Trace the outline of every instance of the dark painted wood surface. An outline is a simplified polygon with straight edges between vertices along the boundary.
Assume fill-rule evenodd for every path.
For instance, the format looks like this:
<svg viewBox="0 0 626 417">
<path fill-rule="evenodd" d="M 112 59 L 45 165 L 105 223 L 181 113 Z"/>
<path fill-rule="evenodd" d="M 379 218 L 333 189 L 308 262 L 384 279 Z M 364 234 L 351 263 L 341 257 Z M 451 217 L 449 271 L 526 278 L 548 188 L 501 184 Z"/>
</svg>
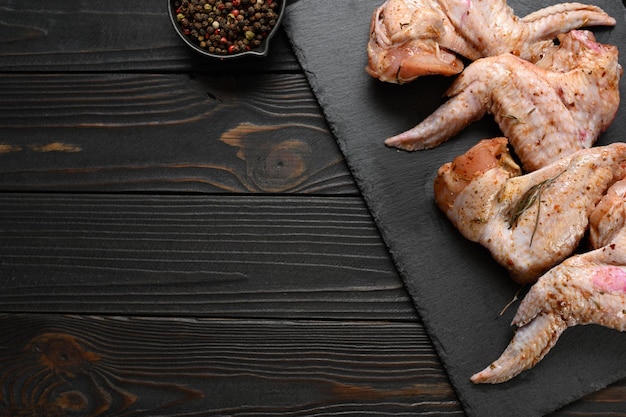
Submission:
<svg viewBox="0 0 626 417">
<path fill-rule="evenodd" d="M 0 262 L 0 416 L 20 416 L 397 415 L 464 415 L 460 406 L 365 205 L 283 33 L 275 39 L 269 58 L 245 64 L 205 62 L 184 49 L 169 26 L 164 2 L 143 0 L 131 2 L 41 1 L 0 1 Z M 625 380 L 566 407 L 554 415 L 622 415 L 626 405 Z"/>
</svg>

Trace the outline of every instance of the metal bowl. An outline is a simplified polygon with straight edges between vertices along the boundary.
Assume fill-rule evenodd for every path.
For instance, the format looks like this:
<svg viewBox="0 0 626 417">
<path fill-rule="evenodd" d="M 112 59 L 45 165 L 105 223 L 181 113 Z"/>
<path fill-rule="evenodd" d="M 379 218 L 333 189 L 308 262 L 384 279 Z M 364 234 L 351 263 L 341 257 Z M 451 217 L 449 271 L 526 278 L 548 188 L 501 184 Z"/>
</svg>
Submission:
<svg viewBox="0 0 626 417">
<path fill-rule="evenodd" d="M 206 57 L 219 60 L 228 60 L 246 57 L 265 57 L 268 53 L 271 39 L 275 35 L 279 28 L 283 19 L 287 0 L 273 0 L 278 2 L 277 15 L 276 24 L 263 40 L 260 46 L 249 50 L 230 54 L 219 54 L 211 53 L 207 50 L 194 43 L 188 36 L 184 34 L 177 20 L 174 9 L 173 0 L 167 0 L 167 7 L 171 23 L 179 37 L 183 40 L 185 44 L 198 53 Z"/>
</svg>

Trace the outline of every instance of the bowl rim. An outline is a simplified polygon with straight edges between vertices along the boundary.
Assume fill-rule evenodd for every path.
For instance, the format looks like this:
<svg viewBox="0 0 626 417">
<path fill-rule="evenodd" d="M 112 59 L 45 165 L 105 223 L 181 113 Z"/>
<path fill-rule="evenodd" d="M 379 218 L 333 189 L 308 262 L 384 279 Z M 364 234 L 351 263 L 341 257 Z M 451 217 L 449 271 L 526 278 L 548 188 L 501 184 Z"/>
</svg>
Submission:
<svg viewBox="0 0 626 417">
<path fill-rule="evenodd" d="M 206 57 L 218 60 L 228 60 L 252 56 L 259 57 L 266 57 L 269 51 L 270 41 L 277 32 L 282 22 L 285 12 L 287 0 L 273 0 L 279 2 L 278 17 L 275 25 L 262 42 L 260 46 L 250 50 L 231 54 L 226 54 L 224 55 L 211 53 L 192 42 L 181 30 L 174 14 L 173 1 L 175 0 L 167 0 L 167 5 L 170 22 L 174 28 L 175 31 L 185 44 L 190 47 L 196 52 Z"/>
</svg>

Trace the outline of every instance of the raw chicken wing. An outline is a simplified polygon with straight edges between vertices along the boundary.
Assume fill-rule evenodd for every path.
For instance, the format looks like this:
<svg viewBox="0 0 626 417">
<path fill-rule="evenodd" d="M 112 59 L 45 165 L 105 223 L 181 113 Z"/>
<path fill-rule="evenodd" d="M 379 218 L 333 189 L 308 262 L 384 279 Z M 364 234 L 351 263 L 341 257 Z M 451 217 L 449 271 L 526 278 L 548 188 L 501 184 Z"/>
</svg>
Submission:
<svg viewBox="0 0 626 417">
<path fill-rule="evenodd" d="M 368 58 L 367 72 L 372 76 L 386 82 L 397 83 L 409 82 L 420 76 L 433 74 L 448 75 L 457 74 L 463 70 L 463 63 L 458 56 L 473 60 L 483 57 L 510 53 L 532 62 L 538 60 L 546 49 L 553 45 L 553 39 L 559 34 L 585 26 L 615 25 L 616 21 L 598 7 L 577 3 L 565 3 L 541 9 L 523 18 L 518 18 L 504 0 L 388 0 L 373 12 L 370 27 L 370 38 L 367 46 Z"/>
<path fill-rule="evenodd" d="M 619 85 L 622 69 L 618 61 L 618 52 L 615 46 L 598 44 L 590 31 L 573 31 L 560 37 L 560 46 L 553 48 L 537 66 L 510 54 L 479 59 L 468 66 L 452 85 L 446 94 L 451 98 L 414 128 L 384 141 L 386 145 L 410 151 L 435 147 L 458 133 L 471 123 L 481 118 L 487 113 L 492 115 L 527 171 L 535 170 L 575 151 L 590 147 L 614 119 L 620 102 Z"/>
<path fill-rule="evenodd" d="M 626 219 L 626 180 L 621 180 L 611 187 L 591 215 L 592 244 L 601 245 L 589 252 L 571 257 L 549 271 L 535 283 L 521 303 L 513 321 L 517 330 L 512 340 L 501 356 L 484 370 L 472 376 L 471 381 L 475 383 L 498 383 L 507 381 L 540 361 L 556 343 L 563 331 L 578 324 L 596 324 L 621 331 L 626 331 L 626 228 L 623 227 Z"/>
<path fill-rule="evenodd" d="M 436 203 L 463 236 L 486 247 L 497 262 L 508 270 L 514 280 L 521 283 L 534 283 L 539 276 L 571 254 L 586 232 L 591 212 L 609 187 L 626 174 L 626 144 L 620 143 L 582 150 L 529 174 L 520 175 L 520 170 L 509 155 L 505 137 L 481 141 L 465 154 L 442 166 L 439 170 L 434 185 Z"/>
<path fill-rule="evenodd" d="M 420 76 L 435 74 L 448 75 L 458 74 L 464 67 L 463 62 L 451 49 L 451 45 L 456 45 L 456 49 L 464 49 L 469 47 L 463 39 L 459 37 L 437 1 L 421 0 L 389 0 L 374 11 L 370 26 L 370 39 L 367 46 L 368 58 L 367 72 L 373 77 L 385 82 L 398 83 L 409 82 Z M 463 52 L 478 58 L 480 54 L 471 47 Z"/>
</svg>

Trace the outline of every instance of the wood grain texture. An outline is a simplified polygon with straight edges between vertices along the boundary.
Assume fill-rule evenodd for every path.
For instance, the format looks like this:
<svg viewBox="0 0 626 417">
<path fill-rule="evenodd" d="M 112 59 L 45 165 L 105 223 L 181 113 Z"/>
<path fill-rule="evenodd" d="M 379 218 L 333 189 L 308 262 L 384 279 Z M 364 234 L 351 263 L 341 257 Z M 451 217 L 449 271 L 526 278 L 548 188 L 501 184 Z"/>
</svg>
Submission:
<svg viewBox="0 0 626 417">
<path fill-rule="evenodd" d="M 42 191 L 138 191 L 291 193 L 344 194 L 356 195 L 358 190 L 302 74 L 273 74 L 242 77 L 226 76 L 218 77 L 157 74 L 106 74 L 3 74 L 0 82 L 0 189 Z"/>
<path fill-rule="evenodd" d="M 463 416 L 463 412 L 397 274 L 283 32 L 278 33 L 267 59 L 226 63 L 208 61 L 185 49 L 169 25 L 164 1 L 0 0 L 0 393 L 0 417 L 169 416 L 364 416 Z M 554 416 L 625 416 L 626 380 L 556 412 Z"/>
<path fill-rule="evenodd" d="M 278 415 L 301 416 L 351 416 L 374 415 L 399 416 L 464 416 L 463 412 L 421 324 L 378 321 L 336 321 L 238 320 L 156 317 L 70 316 L 26 314 L 0 314 L 0 417 L 35 416 L 57 417 L 88 416 L 259 416 Z M 552 417 L 591 415 L 622 416 L 626 382 L 620 382 L 554 413 Z"/>
<path fill-rule="evenodd" d="M 49 416 L 211 416 L 215 415 L 246 416 L 290 415 L 295 416 L 383 415 L 396 416 L 421 415 L 459 416 L 463 415 L 434 352 L 425 348 L 429 339 L 419 324 L 382 322 L 245 321 L 126 317 L 93 317 L 45 315 L 0 315 L 0 402 L 0 416 L 30 415 Z"/>
<path fill-rule="evenodd" d="M 136 0 L 131 2 L 120 0 L 109 0 L 105 2 L 81 1 L 52 2 L 45 0 L 34 0 L 26 2 L 18 0 L 2 0 L 0 4 L 0 71 L 41 72 L 70 71 L 96 71 L 139 71 L 152 72 L 175 71 L 229 72 L 244 73 L 253 71 L 299 71 L 299 65 L 290 50 L 289 43 L 282 29 L 272 41 L 268 57 L 233 61 L 209 60 L 190 50 L 177 35 L 169 20 L 166 0 Z"/>
<path fill-rule="evenodd" d="M 72 312 L 118 314 L 175 314 L 184 316 L 358 319 L 364 316 L 373 319 L 416 320 L 413 306 L 362 200 L 354 197 L 206 196 L 15 194 L 0 194 L 0 306 L 0 311 Z"/>
</svg>

